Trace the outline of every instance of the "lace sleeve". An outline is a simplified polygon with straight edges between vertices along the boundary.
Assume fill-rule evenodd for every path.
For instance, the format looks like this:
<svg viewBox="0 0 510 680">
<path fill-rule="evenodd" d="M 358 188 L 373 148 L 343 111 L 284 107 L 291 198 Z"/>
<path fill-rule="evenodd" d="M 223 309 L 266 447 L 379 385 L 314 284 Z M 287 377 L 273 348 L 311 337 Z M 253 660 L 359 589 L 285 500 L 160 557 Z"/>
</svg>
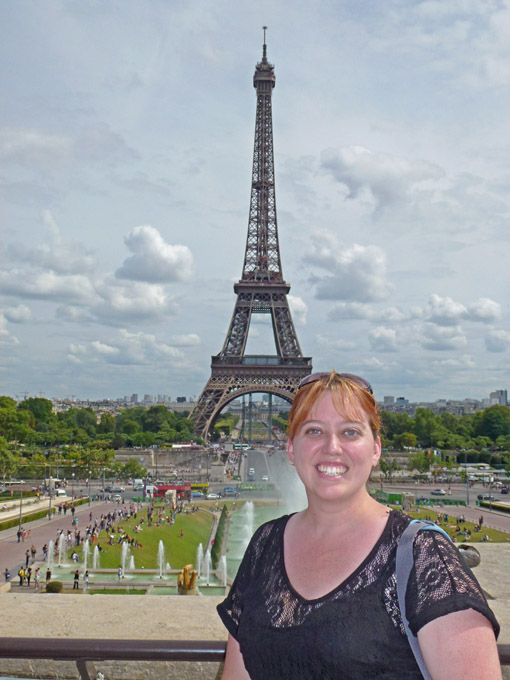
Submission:
<svg viewBox="0 0 510 680">
<path fill-rule="evenodd" d="M 270 535 L 274 522 L 270 522 L 261 526 L 254 534 L 247 548 L 238 570 L 237 574 L 226 599 L 217 606 L 217 610 L 219 615 L 230 634 L 236 639 L 240 620 L 244 605 L 244 594 L 246 589 L 249 585 L 257 569 L 257 564 L 261 556 L 268 537 Z"/>
<path fill-rule="evenodd" d="M 410 616 L 409 621 L 411 630 L 415 635 L 424 625 L 437 618 L 453 612 L 472 608 L 481 613 L 492 623 L 496 637 L 499 633 L 499 625 L 487 602 L 482 590 L 472 571 L 468 568 L 456 547 L 445 537 L 436 532 L 422 530 L 416 537 L 414 548 L 414 568 L 411 574 L 406 599 L 406 608 Z"/>
</svg>

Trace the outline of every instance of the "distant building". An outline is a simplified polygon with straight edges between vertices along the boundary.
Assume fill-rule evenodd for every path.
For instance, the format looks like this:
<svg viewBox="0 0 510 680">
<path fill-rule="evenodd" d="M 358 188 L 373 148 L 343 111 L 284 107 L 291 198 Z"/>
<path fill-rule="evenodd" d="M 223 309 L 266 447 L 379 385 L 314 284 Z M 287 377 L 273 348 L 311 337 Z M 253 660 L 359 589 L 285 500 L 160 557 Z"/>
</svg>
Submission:
<svg viewBox="0 0 510 680">
<path fill-rule="evenodd" d="M 501 405 L 505 406 L 508 405 L 507 394 L 507 390 L 497 390 L 490 393 L 490 405 Z"/>
<path fill-rule="evenodd" d="M 131 403 L 138 403 L 139 399 L 138 400 L 138 395 L 137 393 L 133 393 L 130 400 Z"/>
<path fill-rule="evenodd" d="M 395 397 L 393 396 L 384 396 L 383 401 L 384 405 L 387 406 L 393 405 L 395 402 Z"/>
</svg>

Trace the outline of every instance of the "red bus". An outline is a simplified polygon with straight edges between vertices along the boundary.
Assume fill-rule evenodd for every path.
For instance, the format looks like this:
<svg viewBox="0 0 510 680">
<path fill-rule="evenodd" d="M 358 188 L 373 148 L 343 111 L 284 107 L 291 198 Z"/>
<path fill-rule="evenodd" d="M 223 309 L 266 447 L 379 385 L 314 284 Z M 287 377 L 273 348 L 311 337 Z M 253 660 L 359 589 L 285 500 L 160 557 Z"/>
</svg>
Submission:
<svg viewBox="0 0 510 680">
<path fill-rule="evenodd" d="M 182 484 L 158 484 L 154 491 L 153 497 L 164 498 L 166 491 L 171 490 L 175 490 L 176 492 L 177 500 L 191 500 L 191 485 L 188 483 L 184 483 Z"/>
</svg>

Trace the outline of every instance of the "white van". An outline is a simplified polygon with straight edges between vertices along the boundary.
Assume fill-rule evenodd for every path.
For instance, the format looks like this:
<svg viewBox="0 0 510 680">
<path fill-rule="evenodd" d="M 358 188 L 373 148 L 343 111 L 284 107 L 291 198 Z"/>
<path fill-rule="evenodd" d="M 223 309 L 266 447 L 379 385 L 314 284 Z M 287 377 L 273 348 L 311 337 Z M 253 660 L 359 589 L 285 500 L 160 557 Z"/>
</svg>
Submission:
<svg viewBox="0 0 510 680">
<path fill-rule="evenodd" d="M 58 497 L 66 497 L 67 495 L 66 490 L 64 489 L 56 489 L 55 492 L 55 496 Z"/>
</svg>

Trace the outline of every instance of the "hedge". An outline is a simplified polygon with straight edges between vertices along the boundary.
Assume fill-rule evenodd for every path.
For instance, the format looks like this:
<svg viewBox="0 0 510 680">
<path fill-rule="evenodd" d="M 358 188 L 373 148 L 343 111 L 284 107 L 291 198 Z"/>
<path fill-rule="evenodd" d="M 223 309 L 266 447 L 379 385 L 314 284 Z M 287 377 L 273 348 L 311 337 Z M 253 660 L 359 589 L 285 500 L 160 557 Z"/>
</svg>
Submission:
<svg viewBox="0 0 510 680">
<path fill-rule="evenodd" d="M 22 524 L 24 524 L 47 517 L 49 509 L 45 509 L 22 516 Z M 0 522 L 0 531 L 19 525 L 19 514 L 18 516 Z M 88 498 L 84 498 L 79 500 L 75 500 L 74 503 L 75 507 L 88 502 Z M 57 508 L 52 503 L 52 514 L 53 518 L 57 512 Z"/>
</svg>

